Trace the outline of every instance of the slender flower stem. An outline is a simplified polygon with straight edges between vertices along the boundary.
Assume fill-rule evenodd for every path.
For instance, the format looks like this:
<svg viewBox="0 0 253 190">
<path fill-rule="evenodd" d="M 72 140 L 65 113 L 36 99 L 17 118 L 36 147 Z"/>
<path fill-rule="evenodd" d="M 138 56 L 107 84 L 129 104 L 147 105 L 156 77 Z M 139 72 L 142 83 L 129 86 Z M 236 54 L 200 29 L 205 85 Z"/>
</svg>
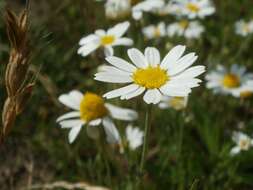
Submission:
<svg viewBox="0 0 253 190">
<path fill-rule="evenodd" d="M 140 167 L 140 174 L 142 175 L 144 170 L 145 160 L 147 152 L 148 140 L 149 132 L 151 124 L 151 111 L 152 107 L 153 106 L 149 105 L 148 104 L 146 112 L 145 125 L 144 140 L 142 153 Z"/>
</svg>

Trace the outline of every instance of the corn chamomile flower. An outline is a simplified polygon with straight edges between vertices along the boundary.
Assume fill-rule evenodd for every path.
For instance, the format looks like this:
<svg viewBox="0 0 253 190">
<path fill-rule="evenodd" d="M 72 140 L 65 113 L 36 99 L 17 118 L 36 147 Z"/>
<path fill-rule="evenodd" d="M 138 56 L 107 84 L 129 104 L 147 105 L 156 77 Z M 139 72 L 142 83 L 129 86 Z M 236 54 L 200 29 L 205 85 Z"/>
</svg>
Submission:
<svg viewBox="0 0 253 190">
<path fill-rule="evenodd" d="M 191 92 L 191 88 L 199 86 L 200 79 L 195 78 L 205 71 L 205 66 L 198 66 L 190 67 L 197 59 L 196 53 L 190 53 L 183 56 L 186 46 L 178 45 L 169 52 L 161 62 L 160 57 L 160 53 L 155 47 L 147 47 L 144 54 L 137 49 L 133 48 L 128 50 L 128 55 L 133 64 L 130 63 L 118 57 L 112 56 L 105 59 L 113 66 L 109 66 L 103 71 L 95 74 L 95 80 L 111 83 L 131 83 L 126 86 L 109 92 L 103 95 L 107 99 L 119 97 L 123 100 L 127 100 L 145 93 L 143 99 L 148 104 L 152 103 L 155 104 L 159 103 L 162 98 L 162 95 L 170 96 L 185 97 Z"/>
<path fill-rule="evenodd" d="M 246 88 L 245 87 L 249 88 L 251 83 L 248 82 L 253 79 L 253 75 L 250 73 L 246 73 L 246 69 L 244 66 L 240 66 L 235 64 L 229 69 L 227 69 L 220 65 L 218 65 L 216 70 L 211 72 L 210 73 L 206 75 L 207 85 L 206 83 L 207 88 L 212 89 L 213 89 L 215 93 L 231 94 L 235 97 L 240 97 L 241 92 L 245 92 Z"/>
<path fill-rule="evenodd" d="M 183 36 L 186 38 L 191 39 L 195 38 L 199 38 L 200 36 L 204 31 L 204 27 L 197 21 L 193 21 L 181 20 L 181 21 L 170 24 L 167 28 L 169 38 L 170 37 L 179 36 Z"/>
<path fill-rule="evenodd" d="M 116 128 L 111 118 L 121 120 L 127 121 L 131 121 L 136 120 L 138 116 L 136 112 L 132 110 L 120 108 L 108 103 L 104 102 L 103 98 L 96 94 L 88 92 L 84 94 L 76 90 L 74 90 L 67 94 L 64 94 L 59 97 L 59 101 L 66 106 L 74 110 L 74 111 L 65 114 L 59 117 L 57 121 L 61 126 L 62 128 L 66 128 L 70 129 L 68 138 L 70 143 L 73 143 L 80 131 L 83 126 L 87 124 L 87 134 L 93 138 L 97 138 L 97 129 L 93 126 L 97 126 L 102 123 L 104 127 L 105 131 L 109 128 L 109 129 Z"/>
<path fill-rule="evenodd" d="M 147 39 L 158 39 L 156 38 L 164 37 L 166 34 L 166 29 L 165 24 L 166 23 L 162 22 L 160 23 L 156 26 L 157 25 L 150 25 L 146 27 L 143 28 L 142 31 L 144 35 Z"/>
<path fill-rule="evenodd" d="M 240 90 L 239 90 L 237 95 L 235 95 L 241 98 L 248 98 L 252 96 L 253 94 L 253 80 L 246 82 L 245 85 L 242 86 Z"/>
<path fill-rule="evenodd" d="M 176 110 L 182 110 L 186 108 L 188 101 L 188 97 L 173 97 L 163 96 L 160 103 L 158 104 L 159 108 L 164 109 L 172 108 Z"/>
<path fill-rule="evenodd" d="M 181 12 L 182 16 L 186 16 L 190 19 L 193 19 L 199 17 L 199 18 L 203 18 L 210 15 L 214 14 L 215 10 L 215 9 L 210 0 L 177 0 L 176 2 L 181 9 L 180 14 Z"/>
<path fill-rule="evenodd" d="M 106 130 L 107 134 L 107 139 L 108 143 L 118 145 L 120 148 L 120 152 L 123 153 L 124 151 L 124 147 L 128 147 L 131 151 L 135 150 L 143 144 L 143 140 L 144 134 L 138 127 L 133 127 L 132 125 L 128 125 L 125 130 L 125 134 L 122 140 L 118 130 L 115 128 L 111 128 Z"/>
<path fill-rule="evenodd" d="M 251 138 L 247 135 L 241 132 L 234 132 L 232 138 L 232 139 L 236 144 L 236 146 L 231 149 L 230 154 L 233 156 L 241 152 L 242 151 L 246 151 L 250 149 L 253 145 L 253 139 Z"/>
<path fill-rule="evenodd" d="M 113 20 L 122 19 L 130 15 L 131 15 L 131 1 L 129 0 L 107 0 L 105 4 L 105 13 L 107 18 Z"/>
<path fill-rule="evenodd" d="M 135 20 L 140 20 L 142 18 L 143 14 L 143 12 L 151 12 L 160 8 L 164 6 L 164 4 L 165 4 L 163 0 L 146 0 L 142 1 L 138 3 L 134 6 L 133 5 L 132 11 L 132 15 Z"/>
<path fill-rule="evenodd" d="M 122 37 L 126 32 L 131 24 L 128 22 L 124 22 L 118 24 L 111 28 L 106 31 L 105 31 L 101 29 L 95 31 L 95 33 L 82 38 L 79 43 L 80 47 L 81 46 L 78 50 L 78 54 L 82 55 L 84 57 L 88 55 L 97 49 L 101 47 L 104 48 L 105 56 L 109 56 L 113 55 L 113 47 L 116 46 L 131 46 L 133 43 L 132 39 L 124 37 Z"/>
<path fill-rule="evenodd" d="M 248 35 L 253 33 L 253 20 L 252 20 L 248 22 L 247 22 L 243 20 L 240 20 L 236 22 L 235 25 L 235 30 L 236 34 L 246 37 L 244 36 L 248 36 Z"/>
</svg>

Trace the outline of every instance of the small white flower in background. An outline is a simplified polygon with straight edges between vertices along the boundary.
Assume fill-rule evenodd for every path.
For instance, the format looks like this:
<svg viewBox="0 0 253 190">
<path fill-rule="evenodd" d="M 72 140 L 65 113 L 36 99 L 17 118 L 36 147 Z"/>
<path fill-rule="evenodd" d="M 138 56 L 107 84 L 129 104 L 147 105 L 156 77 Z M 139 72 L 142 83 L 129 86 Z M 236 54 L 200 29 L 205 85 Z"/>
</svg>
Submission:
<svg viewBox="0 0 253 190">
<path fill-rule="evenodd" d="M 131 15 L 131 1 L 129 0 L 107 0 L 107 2 L 105 4 L 105 9 L 106 17 L 113 20 L 120 19 L 124 18 L 130 15 Z"/>
<path fill-rule="evenodd" d="M 66 128 L 70 129 L 69 136 L 69 141 L 71 144 L 75 140 L 81 129 L 84 125 L 88 125 L 87 128 L 87 133 L 90 137 L 94 138 L 98 138 L 98 129 L 94 126 L 98 126 L 102 123 L 104 127 L 106 134 L 110 133 L 111 130 L 117 130 L 111 118 L 127 121 L 132 121 L 137 119 L 138 115 L 135 111 L 128 109 L 124 109 L 104 102 L 103 98 L 93 93 L 88 92 L 84 94 L 78 91 L 74 90 L 67 94 L 64 94 L 59 97 L 59 101 L 66 106 L 74 110 L 74 111 L 68 113 L 63 115 L 56 120 L 61 126 L 62 128 Z"/>
<path fill-rule="evenodd" d="M 134 150 L 141 146 L 143 143 L 143 139 L 144 135 L 143 131 L 142 131 L 138 128 L 137 127 L 133 127 L 130 125 L 128 125 L 126 129 L 126 137 L 128 144 L 129 148 L 132 150 Z"/>
<path fill-rule="evenodd" d="M 156 39 L 162 37 L 164 37 L 166 34 L 166 27 L 164 22 L 162 22 L 157 25 L 150 25 L 146 27 L 143 28 L 142 31 L 144 35 L 147 39 Z"/>
<path fill-rule="evenodd" d="M 244 66 L 240 66 L 235 64 L 233 65 L 232 65 L 230 69 L 227 69 L 220 65 L 218 65 L 216 70 L 211 72 L 210 73 L 206 75 L 207 85 L 206 83 L 207 88 L 212 89 L 213 89 L 215 93 L 231 94 L 235 97 L 240 97 L 241 93 L 246 91 L 247 89 L 251 91 L 252 87 L 252 83 L 250 82 L 253 78 L 253 74 L 250 73 L 246 73 L 246 69 Z"/>
<path fill-rule="evenodd" d="M 132 15 L 135 20 L 140 20 L 142 18 L 143 14 L 143 12 L 151 12 L 158 9 L 163 7 L 165 4 L 164 0 L 145 0 L 143 1 L 142 1 L 136 4 L 132 9 Z"/>
<path fill-rule="evenodd" d="M 101 29 L 95 31 L 95 33 L 82 38 L 79 43 L 80 47 L 81 46 L 78 50 L 78 54 L 82 55 L 84 57 L 88 55 L 97 49 L 101 47 L 104 48 L 105 54 L 105 56 L 109 56 L 113 55 L 113 47 L 116 46 L 130 46 L 133 44 L 133 40 L 129 38 L 123 37 L 122 37 L 127 31 L 131 23 L 127 22 L 123 22 L 118 24 L 111 28 L 106 31 L 105 31 Z"/>
<path fill-rule="evenodd" d="M 244 82 L 246 83 L 242 85 L 240 89 L 239 89 L 235 95 L 236 95 L 236 97 L 244 98 L 248 98 L 252 96 L 253 94 L 253 80 L 249 80 L 251 81 Z"/>
<path fill-rule="evenodd" d="M 123 139 L 121 138 L 118 130 L 112 129 L 106 130 L 110 133 L 107 134 L 107 139 L 108 143 L 112 144 L 116 144 L 119 145 L 120 149 L 120 152 L 123 153 L 124 151 L 124 147 L 126 146 L 131 150 L 135 150 L 143 144 L 143 140 L 144 134 L 138 127 L 134 127 L 131 125 L 126 126 L 125 135 Z"/>
<path fill-rule="evenodd" d="M 121 84 L 126 83 L 131 83 L 126 86 L 109 92 L 103 95 L 104 97 L 109 99 L 119 97 L 123 100 L 127 100 L 145 93 L 143 99 L 148 104 L 156 104 L 160 102 L 163 95 L 175 97 L 183 97 L 188 96 L 191 92 L 191 88 L 199 86 L 200 79 L 195 78 L 205 71 L 205 66 L 198 66 L 190 67 L 197 59 L 196 53 L 189 53 L 183 56 L 186 46 L 178 45 L 169 52 L 161 62 L 161 60 L 159 51 L 153 47 L 147 47 L 144 54 L 137 49 L 133 48 L 128 50 L 128 55 L 133 64 L 130 63 L 118 57 L 112 56 L 105 59 L 113 66 L 109 66 L 103 71 L 95 74 L 95 80 L 111 83 L 117 83 Z"/>
<path fill-rule="evenodd" d="M 186 108 L 188 101 L 188 97 L 173 97 L 163 96 L 160 103 L 158 104 L 159 108 L 164 109 L 172 108 L 176 110 L 182 110 Z"/>
<path fill-rule="evenodd" d="M 246 36 L 253 33 L 253 20 L 252 20 L 248 22 L 247 22 L 243 20 L 240 20 L 236 22 L 235 25 L 235 30 L 236 34 L 240 35 L 245 37 Z"/>
<path fill-rule="evenodd" d="M 241 132 L 234 132 L 232 136 L 232 140 L 236 143 L 236 146 L 231 149 L 230 153 L 232 156 L 237 154 L 241 152 L 242 151 L 248 151 L 253 145 L 253 139 L 247 135 Z"/>
<path fill-rule="evenodd" d="M 181 20 L 181 21 L 174 23 L 170 24 L 167 28 L 169 38 L 170 37 L 179 36 L 183 36 L 186 38 L 191 39 L 195 38 L 199 38 L 200 36 L 204 31 L 205 30 L 203 26 L 197 21 L 193 21 Z"/>
<path fill-rule="evenodd" d="M 210 0 L 178 0 L 174 2 L 181 8 L 181 12 L 180 10 L 179 13 L 182 14 L 182 16 L 186 16 L 190 19 L 199 18 L 203 18 L 207 16 L 209 16 L 215 13 L 215 8 L 212 4 Z"/>
</svg>

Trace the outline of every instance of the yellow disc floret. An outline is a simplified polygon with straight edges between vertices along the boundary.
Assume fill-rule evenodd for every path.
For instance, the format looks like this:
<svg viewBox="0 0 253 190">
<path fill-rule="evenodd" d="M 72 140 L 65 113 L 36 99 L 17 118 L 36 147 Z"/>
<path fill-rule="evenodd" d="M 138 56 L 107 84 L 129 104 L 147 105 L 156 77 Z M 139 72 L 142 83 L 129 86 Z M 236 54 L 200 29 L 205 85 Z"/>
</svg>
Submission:
<svg viewBox="0 0 253 190">
<path fill-rule="evenodd" d="M 99 96 L 93 93 L 86 93 L 83 98 L 80 104 L 80 111 L 81 119 L 87 122 L 103 117 L 107 115 L 108 113 L 108 111 L 106 107 L 105 108 L 104 100 Z"/>
<path fill-rule="evenodd" d="M 158 67 L 152 67 L 150 66 L 144 69 L 139 69 L 134 72 L 133 77 L 134 83 L 138 84 L 139 85 L 148 89 L 152 89 L 159 88 L 165 84 L 169 79 L 169 77 L 165 70 L 161 69 L 158 65 Z"/>
<path fill-rule="evenodd" d="M 188 27 L 189 23 L 187 20 L 181 20 L 179 23 L 180 27 L 184 29 L 186 29 Z"/>
<path fill-rule="evenodd" d="M 156 27 L 154 30 L 154 37 L 158 38 L 159 37 L 161 36 L 161 32 L 159 28 L 160 27 Z"/>
<path fill-rule="evenodd" d="M 177 110 L 181 110 L 181 109 L 185 108 L 185 97 L 174 97 L 169 101 L 169 105 L 173 108 Z"/>
<path fill-rule="evenodd" d="M 115 36 L 111 35 L 106 35 L 102 37 L 101 38 L 101 45 L 105 46 L 108 45 L 112 44 L 115 40 Z"/>
<path fill-rule="evenodd" d="M 233 74 L 228 74 L 226 75 L 225 75 L 223 79 L 223 83 L 224 87 L 229 88 L 236 88 L 240 86 L 240 79 L 237 75 Z"/>
<path fill-rule="evenodd" d="M 187 6 L 187 7 L 190 11 L 195 13 L 199 12 L 200 8 L 197 4 L 192 3 L 188 3 Z"/>
<path fill-rule="evenodd" d="M 253 94 L 253 92 L 248 90 L 247 92 L 247 90 L 240 93 L 240 95 L 241 98 L 248 98 L 252 96 Z"/>
<path fill-rule="evenodd" d="M 250 146 L 250 144 L 251 144 L 249 139 L 244 139 L 240 141 L 239 144 L 241 150 L 248 150 Z"/>
</svg>

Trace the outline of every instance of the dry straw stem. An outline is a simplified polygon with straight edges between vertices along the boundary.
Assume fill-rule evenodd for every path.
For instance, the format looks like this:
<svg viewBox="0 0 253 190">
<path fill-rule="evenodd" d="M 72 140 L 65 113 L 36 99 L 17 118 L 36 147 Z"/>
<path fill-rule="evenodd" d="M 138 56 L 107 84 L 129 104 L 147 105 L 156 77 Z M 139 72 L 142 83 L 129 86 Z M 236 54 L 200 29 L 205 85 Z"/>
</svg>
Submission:
<svg viewBox="0 0 253 190">
<path fill-rule="evenodd" d="M 96 186 L 93 186 L 87 183 L 83 182 L 72 184 L 68 182 L 62 181 L 58 181 L 60 182 L 55 182 L 50 184 L 36 185 L 31 186 L 29 189 L 39 189 L 50 190 L 62 188 L 62 189 L 71 190 L 81 189 L 86 190 L 109 190 L 108 188 Z"/>
<path fill-rule="evenodd" d="M 24 110 L 25 106 L 31 95 L 34 85 L 34 80 L 29 82 L 28 71 L 30 62 L 30 48 L 28 34 L 28 7 L 22 11 L 22 13 L 18 17 L 15 13 L 6 8 L 5 19 L 7 30 L 8 37 L 11 44 L 9 61 L 6 67 L 5 76 L 5 84 L 7 93 L 7 97 L 5 101 L 2 116 L 2 124 L 3 126 L 0 139 L 1 137 L 0 144 L 3 140 L 7 136 L 15 122 L 17 116 Z"/>
</svg>

